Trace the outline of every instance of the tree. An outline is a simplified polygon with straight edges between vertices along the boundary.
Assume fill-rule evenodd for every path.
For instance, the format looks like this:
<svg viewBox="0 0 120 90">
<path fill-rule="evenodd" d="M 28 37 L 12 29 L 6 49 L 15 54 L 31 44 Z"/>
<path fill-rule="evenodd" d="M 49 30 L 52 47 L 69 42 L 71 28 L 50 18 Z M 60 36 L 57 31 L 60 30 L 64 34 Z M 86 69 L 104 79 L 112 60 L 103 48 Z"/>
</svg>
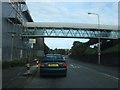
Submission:
<svg viewBox="0 0 120 90">
<path fill-rule="evenodd" d="M 98 43 L 98 39 L 90 39 L 86 44 L 89 46 L 94 44 Z"/>
<path fill-rule="evenodd" d="M 73 44 L 72 49 L 71 47 L 71 52 L 73 56 L 78 56 L 83 55 L 88 46 L 86 45 L 88 44 L 84 43 L 78 41 L 74 41 Z"/>
</svg>

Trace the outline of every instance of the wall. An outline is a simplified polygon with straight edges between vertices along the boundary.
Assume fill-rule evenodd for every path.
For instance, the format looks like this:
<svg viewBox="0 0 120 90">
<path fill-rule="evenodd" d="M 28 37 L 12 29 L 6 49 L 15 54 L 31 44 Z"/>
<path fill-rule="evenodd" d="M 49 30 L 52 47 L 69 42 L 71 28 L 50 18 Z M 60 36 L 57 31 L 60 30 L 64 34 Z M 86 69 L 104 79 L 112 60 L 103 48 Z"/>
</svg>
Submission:
<svg viewBox="0 0 120 90">
<path fill-rule="evenodd" d="M 5 60 L 3 61 L 7 60 L 7 61 L 11 59 L 12 42 L 12 37 L 10 32 L 15 32 L 15 35 L 13 41 L 13 50 L 12 55 L 13 53 L 13 59 L 17 59 L 21 58 L 21 51 L 21 49 L 23 53 L 22 54 L 23 54 L 22 56 L 24 59 L 26 51 L 25 46 L 25 40 L 21 38 L 20 38 L 19 34 L 20 35 L 22 28 L 21 30 L 21 25 L 19 24 L 20 25 L 16 24 L 18 25 L 12 23 L 7 20 L 7 18 L 11 16 L 13 14 L 10 14 L 14 11 L 12 7 L 11 8 L 11 4 L 7 2 L 3 2 L 2 5 L 2 60 Z"/>
<path fill-rule="evenodd" d="M 0 1 L 0 63 L 2 60 L 2 3 Z M 1 66 L 1 65 L 0 64 L 0 66 Z"/>
<path fill-rule="evenodd" d="M 0 0 L 0 90 L 2 89 L 2 4 Z"/>
</svg>

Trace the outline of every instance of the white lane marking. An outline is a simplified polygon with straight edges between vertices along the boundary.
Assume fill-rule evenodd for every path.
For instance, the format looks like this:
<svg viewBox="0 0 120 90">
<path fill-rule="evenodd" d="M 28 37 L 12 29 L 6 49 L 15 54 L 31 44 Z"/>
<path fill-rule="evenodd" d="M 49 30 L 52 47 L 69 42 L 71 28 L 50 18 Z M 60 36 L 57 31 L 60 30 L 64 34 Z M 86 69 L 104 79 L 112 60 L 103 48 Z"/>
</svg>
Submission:
<svg viewBox="0 0 120 90">
<path fill-rule="evenodd" d="M 104 75 L 108 77 L 110 77 L 118 80 L 120 78 L 115 77 L 105 73 L 100 73 L 98 74 Z"/>
<path fill-rule="evenodd" d="M 75 66 L 75 68 L 81 68 L 79 66 Z"/>
<path fill-rule="evenodd" d="M 82 66 L 79 66 L 86 69 L 100 74 L 105 76 L 113 78 L 118 80 L 119 78 L 116 77 L 105 73 L 99 72 L 90 68 Z"/>
<path fill-rule="evenodd" d="M 73 68 L 79 68 L 81 67 L 76 65 L 70 64 L 70 65 L 69 69 L 70 67 Z"/>
<path fill-rule="evenodd" d="M 70 66 L 73 66 L 71 63 Z"/>
<path fill-rule="evenodd" d="M 74 65 L 72 64 L 69 65 L 73 68 L 74 68 Z"/>
</svg>

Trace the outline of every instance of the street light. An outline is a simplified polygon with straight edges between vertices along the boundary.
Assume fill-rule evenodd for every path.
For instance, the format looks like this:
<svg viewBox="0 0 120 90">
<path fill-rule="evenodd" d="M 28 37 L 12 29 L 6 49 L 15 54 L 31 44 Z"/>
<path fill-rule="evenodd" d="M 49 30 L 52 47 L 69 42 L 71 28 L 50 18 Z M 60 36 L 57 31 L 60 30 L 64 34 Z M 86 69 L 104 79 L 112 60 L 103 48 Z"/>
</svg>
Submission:
<svg viewBox="0 0 120 90">
<path fill-rule="evenodd" d="M 100 50 L 100 36 L 98 37 L 98 64 L 100 64 L 101 63 L 101 58 L 100 57 L 101 56 L 101 50 Z M 96 13 L 88 13 L 89 14 L 97 15 L 98 18 L 98 30 L 100 30 L 99 26 L 100 26 L 100 21 L 99 21 L 99 14 Z M 99 34 L 100 35 L 100 34 Z"/>
</svg>

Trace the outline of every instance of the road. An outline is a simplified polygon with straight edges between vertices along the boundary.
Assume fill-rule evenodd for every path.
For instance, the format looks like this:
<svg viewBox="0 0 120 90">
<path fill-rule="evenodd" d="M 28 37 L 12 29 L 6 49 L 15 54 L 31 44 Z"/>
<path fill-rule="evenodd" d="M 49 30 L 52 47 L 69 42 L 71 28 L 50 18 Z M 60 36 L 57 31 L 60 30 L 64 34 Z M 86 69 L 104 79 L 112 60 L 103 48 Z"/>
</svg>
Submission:
<svg viewBox="0 0 120 90">
<path fill-rule="evenodd" d="M 117 88 L 118 86 L 118 72 L 115 68 L 115 70 L 105 67 L 98 67 L 97 65 L 93 65 L 82 63 L 78 61 L 71 59 L 67 58 L 69 59 L 66 59 L 68 63 L 68 68 L 67 77 L 40 77 L 39 74 L 39 70 L 36 74 L 32 79 L 29 80 L 25 87 L 26 88 Z"/>
<path fill-rule="evenodd" d="M 109 67 L 93 64 L 85 63 L 75 60 L 69 58 L 65 59 L 67 60 L 68 66 L 67 77 L 40 77 L 39 70 L 38 68 L 35 73 L 31 77 L 27 78 L 23 78 L 21 77 L 22 80 L 25 80 L 24 83 L 24 85 L 21 85 L 24 88 L 118 88 L 118 69 L 116 68 Z M 19 84 L 18 86 L 13 84 L 13 85 L 10 86 L 12 87 L 17 86 L 15 87 L 20 87 L 20 82 L 19 81 L 21 80 L 16 80 L 18 81 L 14 81 L 15 83 L 19 82 Z M 21 82 L 22 83 L 24 81 L 21 81 Z"/>
</svg>

